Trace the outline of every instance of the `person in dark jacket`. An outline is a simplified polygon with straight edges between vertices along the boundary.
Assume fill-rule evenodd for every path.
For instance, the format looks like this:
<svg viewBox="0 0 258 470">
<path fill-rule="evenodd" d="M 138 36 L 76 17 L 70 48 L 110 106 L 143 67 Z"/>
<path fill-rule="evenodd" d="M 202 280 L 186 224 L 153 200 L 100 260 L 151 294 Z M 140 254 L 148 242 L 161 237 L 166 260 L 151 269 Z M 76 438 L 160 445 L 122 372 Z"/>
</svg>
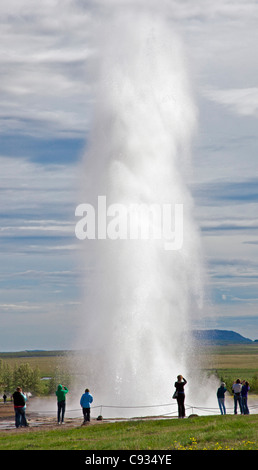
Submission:
<svg viewBox="0 0 258 470">
<path fill-rule="evenodd" d="M 28 425 L 25 413 L 27 397 L 22 393 L 22 391 L 21 387 L 17 387 L 16 391 L 13 394 L 13 399 L 15 414 L 15 424 L 16 428 L 23 426 L 27 427 Z"/>
<path fill-rule="evenodd" d="M 60 384 L 59 384 L 56 391 L 57 401 L 57 410 L 58 408 L 57 416 L 57 420 L 59 425 L 64 423 L 64 419 L 66 403 L 66 395 L 68 392 L 67 386 L 66 388 L 64 385 L 64 387 Z M 61 417 L 61 422 L 60 420 Z"/>
<path fill-rule="evenodd" d="M 225 401 L 225 393 L 227 390 L 224 382 L 222 382 L 220 387 L 217 390 L 217 394 L 218 402 L 221 414 L 221 415 L 226 414 Z"/>
<path fill-rule="evenodd" d="M 232 386 L 232 390 L 234 394 L 234 414 L 237 414 L 237 404 L 239 404 L 239 406 L 241 414 L 243 414 L 242 405 L 242 398 L 241 394 L 242 386 L 240 379 L 237 379 Z"/>
<path fill-rule="evenodd" d="M 184 386 L 185 386 L 187 382 L 185 378 L 184 379 L 182 375 L 178 375 L 177 378 L 177 382 L 175 382 L 174 386 L 175 386 L 177 393 L 178 413 L 178 417 L 180 418 L 184 418 L 185 416 L 185 408 L 184 403 L 185 399 Z"/>
<path fill-rule="evenodd" d="M 249 409 L 247 403 L 248 396 L 248 392 L 250 389 L 249 383 L 248 382 L 244 380 L 242 383 L 241 395 L 242 401 L 242 408 L 243 414 L 249 414 Z"/>
</svg>

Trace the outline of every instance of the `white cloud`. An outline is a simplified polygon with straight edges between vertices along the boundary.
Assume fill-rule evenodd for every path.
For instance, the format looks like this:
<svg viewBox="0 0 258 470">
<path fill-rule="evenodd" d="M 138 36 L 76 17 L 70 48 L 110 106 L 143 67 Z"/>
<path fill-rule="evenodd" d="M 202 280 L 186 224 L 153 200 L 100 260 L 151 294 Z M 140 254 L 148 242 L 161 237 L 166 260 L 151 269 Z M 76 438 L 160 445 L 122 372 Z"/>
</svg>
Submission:
<svg viewBox="0 0 258 470">
<path fill-rule="evenodd" d="M 88 36 L 88 13 L 77 9 L 73 1 L 46 1 L 40 3 L 21 1 L 2 2 L 0 7 L 1 31 L 0 55 L 2 68 L 0 89 L 1 101 L 1 133 L 13 133 L 18 132 L 36 136 L 57 135 L 61 132 L 65 132 L 69 135 L 82 133 L 84 137 L 88 123 L 87 106 L 89 95 L 89 89 L 86 77 L 86 69 L 87 59 L 90 55 Z"/>
<path fill-rule="evenodd" d="M 149 10 L 153 9 L 158 13 L 163 10 L 171 22 L 171 26 L 183 34 L 187 31 L 186 39 L 190 53 L 197 61 L 193 66 L 199 71 L 201 78 L 207 64 L 210 70 L 211 64 L 219 73 L 223 64 L 219 60 L 231 61 L 233 67 L 239 58 L 239 54 L 248 55 L 240 50 L 243 34 L 247 34 L 254 42 L 258 13 L 258 4 L 252 0 L 245 1 L 239 0 L 219 0 L 215 2 L 205 0 L 189 1 L 142 1 L 102 0 L 96 1 L 62 0 L 48 0 L 36 3 L 31 0 L 12 0 L 0 4 L 1 34 L 0 55 L 2 67 L 0 90 L 1 98 L 1 132 L 13 133 L 17 131 L 31 135 L 57 135 L 61 133 L 84 135 L 89 125 L 89 111 L 91 74 L 92 44 L 96 24 L 100 25 L 108 20 L 109 16 L 128 6 L 138 12 L 137 6 Z M 246 112 L 251 112 L 251 104 L 248 104 Z M 248 64 L 254 59 L 251 51 Z M 31 120 L 28 126 L 27 119 Z"/>
<path fill-rule="evenodd" d="M 220 104 L 226 107 L 230 110 L 239 115 L 246 116 L 251 116 L 258 117 L 258 87 L 252 87 L 248 88 L 226 89 L 221 90 L 211 89 L 207 89 L 203 91 L 204 96 L 211 100 Z"/>
<path fill-rule="evenodd" d="M 0 157 L 1 177 L 0 238 L 1 243 L 0 254 L 2 261 L 2 265 L 6 265 L 3 259 L 7 251 L 13 255 L 19 253 L 25 267 L 28 262 L 28 255 L 35 256 L 53 255 L 53 259 L 49 258 L 49 264 L 60 262 L 55 257 L 57 253 L 66 258 L 69 266 L 68 253 L 71 253 L 71 263 L 73 259 L 73 254 L 78 250 L 78 246 L 74 231 L 76 221 L 74 215 L 75 208 L 78 204 L 76 188 L 78 179 L 78 169 L 74 166 L 40 164 L 21 158 L 14 158 Z"/>
<path fill-rule="evenodd" d="M 32 305 L 31 303 L 27 302 L 22 302 L 20 303 L 14 304 L 8 303 L 4 303 L 0 304 L 0 310 L 7 311 L 9 313 L 13 311 L 16 312 L 27 312 L 31 310 L 38 310 L 40 306 L 36 305 Z"/>
<path fill-rule="evenodd" d="M 34 195 L 34 203 L 35 201 L 35 196 L 40 193 L 39 199 L 49 201 L 54 196 L 48 193 L 52 190 L 55 191 L 55 202 L 59 199 L 65 203 L 70 197 L 69 191 L 74 191 L 76 181 L 78 181 L 79 171 L 75 166 L 71 167 L 64 165 L 55 165 L 50 163 L 42 164 L 31 161 L 25 158 L 19 158 L 15 156 L 11 158 L 0 155 L 1 181 L 1 189 L 6 191 L 7 194 L 6 201 L 2 197 L 2 210 L 7 201 L 16 201 L 19 205 L 23 199 L 24 193 L 25 203 L 29 203 L 30 193 Z M 66 199 L 63 198 L 66 194 Z"/>
</svg>

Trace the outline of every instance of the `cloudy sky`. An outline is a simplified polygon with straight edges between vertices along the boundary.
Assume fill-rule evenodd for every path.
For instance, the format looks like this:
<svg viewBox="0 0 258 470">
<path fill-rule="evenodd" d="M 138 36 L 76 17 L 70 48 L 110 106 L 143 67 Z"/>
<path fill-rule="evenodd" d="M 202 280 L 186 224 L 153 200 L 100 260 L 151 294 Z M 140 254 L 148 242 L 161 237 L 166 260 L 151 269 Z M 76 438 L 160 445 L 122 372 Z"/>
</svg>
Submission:
<svg viewBox="0 0 258 470">
<path fill-rule="evenodd" d="M 75 236 L 75 208 L 78 203 L 79 165 L 87 144 L 92 101 L 91 88 L 91 64 L 94 59 L 94 49 L 92 45 L 92 24 L 108 21 L 108 14 L 135 1 L 113 0 L 45 0 L 41 3 L 30 0 L 10 0 L 0 4 L 1 41 L 0 46 L 1 68 L 0 93 L 0 192 L 1 196 L 0 215 L 0 350 L 43 349 L 71 348 L 79 326 L 82 280 L 88 268 L 80 262 L 80 243 Z M 253 0 L 195 0 L 164 1 L 164 8 L 172 27 L 176 29 L 185 44 L 196 102 L 199 112 L 199 126 L 193 149 L 193 175 L 191 186 L 196 205 L 196 217 L 200 227 L 207 272 L 205 283 L 205 312 L 195 327 L 229 329 L 234 330 L 252 339 L 258 338 L 257 306 L 258 302 L 258 215 L 257 211 L 258 193 L 258 64 L 256 48 L 258 41 L 258 2 Z M 156 2 L 144 0 L 143 5 L 154 8 Z"/>
</svg>

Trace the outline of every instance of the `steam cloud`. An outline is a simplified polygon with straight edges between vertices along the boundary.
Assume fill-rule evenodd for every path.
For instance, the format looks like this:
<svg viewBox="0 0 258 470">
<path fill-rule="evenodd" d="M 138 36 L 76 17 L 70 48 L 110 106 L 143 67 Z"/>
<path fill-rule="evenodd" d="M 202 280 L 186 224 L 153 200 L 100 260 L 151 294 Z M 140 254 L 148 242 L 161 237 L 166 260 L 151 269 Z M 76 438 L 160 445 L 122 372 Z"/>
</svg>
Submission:
<svg viewBox="0 0 258 470">
<path fill-rule="evenodd" d="M 82 166 L 82 200 L 96 207 L 98 195 L 106 195 L 108 204 L 119 203 L 127 206 L 131 204 L 183 204 L 183 216 L 184 236 L 182 249 L 175 251 L 165 251 L 163 240 L 84 240 L 82 262 L 88 269 L 83 296 L 84 306 L 81 313 L 80 333 L 76 341 L 76 347 L 85 349 L 85 357 L 78 366 L 82 384 L 92 390 L 96 403 L 123 406 L 151 405 L 170 402 L 176 375 L 181 374 L 188 378 L 194 363 L 188 359 L 192 349 L 190 336 L 192 312 L 198 307 L 201 297 L 200 239 L 193 215 L 194 205 L 187 183 L 191 165 L 191 145 L 197 122 L 197 112 L 192 97 L 190 82 L 182 44 L 163 15 L 142 10 L 134 12 L 135 8 L 123 10 L 108 18 L 107 22 L 96 27 L 94 44 L 96 57 L 93 75 L 94 93 L 93 115 L 88 148 Z"/>
</svg>

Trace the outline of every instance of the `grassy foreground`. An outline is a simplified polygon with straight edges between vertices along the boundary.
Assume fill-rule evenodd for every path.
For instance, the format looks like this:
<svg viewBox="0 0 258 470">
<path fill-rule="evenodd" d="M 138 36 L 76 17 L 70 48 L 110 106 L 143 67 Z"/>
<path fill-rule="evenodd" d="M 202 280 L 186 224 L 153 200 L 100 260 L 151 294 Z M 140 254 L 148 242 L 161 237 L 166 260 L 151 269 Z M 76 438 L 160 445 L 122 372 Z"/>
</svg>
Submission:
<svg viewBox="0 0 258 470">
<path fill-rule="evenodd" d="M 67 428 L 63 427 L 48 431 L 44 430 L 19 429 L 14 432 L 0 432 L 0 450 L 7 450 L 172 450 L 258 450 L 258 415 L 243 416 L 239 415 L 227 415 L 225 416 L 211 416 L 187 418 L 183 420 L 174 419 L 142 421 L 134 421 L 96 424 L 85 427 Z"/>
</svg>

